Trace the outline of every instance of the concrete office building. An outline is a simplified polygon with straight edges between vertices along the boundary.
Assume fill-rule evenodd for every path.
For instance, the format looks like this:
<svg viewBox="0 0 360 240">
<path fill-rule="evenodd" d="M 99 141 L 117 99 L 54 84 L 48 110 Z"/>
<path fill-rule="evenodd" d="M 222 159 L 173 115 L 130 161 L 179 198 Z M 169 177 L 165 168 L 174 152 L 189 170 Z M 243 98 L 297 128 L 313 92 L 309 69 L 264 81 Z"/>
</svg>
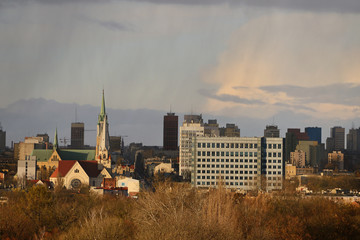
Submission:
<svg viewBox="0 0 360 240">
<path fill-rule="evenodd" d="M 0 122 L 0 153 L 4 152 L 6 147 L 6 131 L 3 131 L 3 130 Z"/>
<path fill-rule="evenodd" d="M 24 179 L 29 180 L 35 180 L 36 178 L 36 166 L 37 162 L 36 160 L 36 156 L 28 156 L 30 155 L 26 156 L 24 160 L 19 160 L 18 162 L 18 166 L 17 175 L 19 179 L 24 180 Z"/>
<path fill-rule="evenodd" d="M 80 122 L 74 122 L 76 123 L 71 123 L 71 148 L 76 149 L 80 149 L 84 148 L 84 123 Z"/>
<path fill-rule="evenodd" d="M 305 167 L 306 165 L 306 155 L 305 151 L 301 150 L 295 150 L 295 151 L 290 153 L 290 162 L 293 166 L 300 167 Z"/>
<path fill-rule="evenodd" d="M 204 125 L 205 129 L 203 130 L 205 131 L 204 135 L 207 136 L 220 136 L 220 133 L 219 124 L 218 124 L 216 119 L 212 119 L 212 120 L 209 119 L 207 124 L 206 122 Z"/>
<path fill-rule="evenodd" d="M 307 127 L 306 126 L 305 131 L 307 134 L 309 138 L 309 140 L 313 141 L 317 141 L 320 144 L 322 141 L 322 135 L 321 131 L 322 131 L 320 127 Z"/>
<path fill-rule="evenodd" d="M 360 152 L 360 129 L 351 128 L 353 129 L 349 129 L 349 133 L 347 135 L 346 149 L 351 152 Z"/>
<path fill-rule="evenodd" d="M 223 127 L 219 129 L 220 131 L 220 136 L 233 137 L 240 137 L 240 130 L 237 125 L 228 123 L 227 122 L 226 127 Z"/>
<path fill-rule="evenodd" d="M 285 139 L 285 147 L 286 151 L 285 160 L 288 161 L 290 160 L 290 152 L 293 152 L 298 144 L 300 140 L 309 140 L 309 137 L 306 132 L 301 132 L 301 130 L 297 128 L 288 128 Z"/>
<path fill-rule="evenodd" d="M 173 113 L 169 112 L 171 113 L 166 113 L 168 114 L 164 116 L 163 125 L 163 146 L 164 150 L 177 150 L 178 148 L 178 116 Z"/>
<path fill-rule="evenodd" d="M 340 151 L 345 149 L 345 129 L 339 126 L 336 126 L 330 129 L 330 136 L 326 141 L 326 147 L 328 152 L 336 151 Z"/>
<path fill-rule="evenodd" d="M 190 179 L 191 175 L 191 166 L 192 154 L 193 138 L 204 136 L 205 129 L 202 117 L 202 115 L 185 115 L 183 124 L 180 127 L 180 136 L 179 159 L 179 175 L 183 177 L 183 179 Z"/>
<path fill-rule="evenodd" d="M 267 125 L 265 130 L 264 131 L 264 137 L 272 137 L 279 138 L 280 136 L 280 129 L 279 131 L 278 126 L 274 125 Z"/>
<path fill-rule="evenodd" d="M 332 153 L 328 153 L 328 161 L 329 163 L 333 163 L 337 165 L 339 171 L 340 170 L 344 170 L 344 154 L 340 151 L 333 151 Z"/>
<path fill-rule="evenodd" d="M 254 137 L 250 138 L 244 137 L 198 137 L 193 138 L 194 143 L 193 152 L 191 180 L 194 187 L 216 187 L 222 182 L 226 188 L 245 190 L 255 190 L 260 189 L 273 190 L 282 188 L 283 164 L 283 138 L 262 138 Z"/>
</svg>

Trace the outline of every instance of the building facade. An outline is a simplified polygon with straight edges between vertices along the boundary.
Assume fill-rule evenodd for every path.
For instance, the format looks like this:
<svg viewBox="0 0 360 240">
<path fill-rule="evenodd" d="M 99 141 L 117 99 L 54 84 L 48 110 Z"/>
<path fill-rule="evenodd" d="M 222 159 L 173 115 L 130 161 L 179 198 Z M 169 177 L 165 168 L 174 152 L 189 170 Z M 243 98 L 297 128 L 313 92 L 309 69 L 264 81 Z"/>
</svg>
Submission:
<svg viewBox="0 0 360 240">
<path fill-rule="evenodd" d="M 349 129 L 349 133 L 347 135 L 346 149 L 351 152 L 360 152 L 360 129 L 358 128 L 359 129 L 351 128 L 353 129 Z"/>
<path fill-rule="evenodd" d="M 295 151 L 290 153 L 290 163 L 295 166 L 298 167 L 305 167 L 306 163 L 306 155 L 305 151 L 301 150 L 295 150 Z"/>
<path fill-rule="evenodd" d="M 322 141 L 322 131 L 320 127 L 307 127 L 306 126 L 305 131 L 309 137 L 309 140 L 313 141 L 317 141 L 320 144 Z"/>
<path fill-rule="evenodd" d="M 278 126 L 274 125 L 267 125 L 265 130 L 264 131 L 264 137 L 272 137 L 279 138 L 280 136 L 280 129 L 279 131 Z"/>
<path fill-rule="evenodd" d="M 183 124 L 180 127 L 180 136 L 179 159 L 179 175 L 188 180 L 190 179 L 191 175 L 192 167 L 191 169 L 193 139 L 197 139 L 195 138 L 198 137 L 204 136 L 204 132 L 205 130 L 202 117 L 201 115 L 185 115 Z"/>
<path fill-rule="evenodd" d="M 328 152 L 337 151 L 341 151 L 345 149 L 345 129 L 339 126 L 336 126 L 330 129 L 330 136 L 326 141 L 327 146 L 326 147 Z"/>
<path fill-rule="evenodd" d="M 173 113 L 166 113 L 168 114 L 164 116 L 163 125 L 163 146 L 164 150 L 177 150 L 178 148 L 178 116 Z"/>
<path fill-rule="evenodd" d="M 191 182 L 193 186 L 200 188 L 216 187 L 222 183 L 226 188 L 246 190 L 244 191 L 262 189 L 273 190 L 282 188 L 283 165 L 283 138 L 259 138 L 255 137 L 251 138 L 243 137 L 198 137 L 193 137 L 193 152 Z"/>
<path fill-rule="evenodd" d="M 71 123 L 71 148 L 75 149 L 79 149 L 84 148 L 84 123 L 80 122 L 74 122 L 76 123 Z"/>
<path fill-rule="evenodd" d="M 6 147 L 6 133 L 7 132 L 3 131 L 1 124 L 0 125 L 0 153 L 4 152 Z"/>
</svg>

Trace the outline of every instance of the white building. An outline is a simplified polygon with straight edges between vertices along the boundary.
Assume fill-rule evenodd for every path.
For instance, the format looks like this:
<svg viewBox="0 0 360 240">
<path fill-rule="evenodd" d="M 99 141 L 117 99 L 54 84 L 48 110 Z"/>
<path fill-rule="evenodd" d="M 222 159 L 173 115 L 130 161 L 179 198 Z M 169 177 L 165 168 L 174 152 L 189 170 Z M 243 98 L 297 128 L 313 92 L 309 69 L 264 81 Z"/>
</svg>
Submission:
<svg viewBox="0 0 360 240">
<path fill-rule="evenodd" d="M 193 137 L 204 136 L 204 127 L 203 120 L 201 115 L 185 115 L 183 124 L 180 127 L 180 136 L 179 159 L 179 175 L 185 179 L 189 179 L 191 175 L 191 171 L 192 149 L 192 141 Z"/>
<path fill-rule="evenodd" d="M 36 166 L 37 162 L 36 160 L 36 156 L 25 156 L 25 160 L 19 160 L 18 162 L 18 166 L 17 175 L 19 179 L 33 180 L 36 179 Z"/>
<path fill-rule="evenodd" d="M 128 194 L 129 196 L 133 196 L 140 192 L 140 181 L 135 179 L 125 177 L 118 180 L 116 186 L 119 187 L 127 187 L 128 189 Z"/>
<path fill-rule="evenodd" d="M 194 145 L 193 143 L 192 176 L 191 178 L 193 187 L 215 187 L 222 182 L 225 187 L 234 189 L 251 190 L 261 189 L 272 190 L 282 188 L 283 162 L 283 138 L 231 137 L 193 137 Z"/>
</svg>

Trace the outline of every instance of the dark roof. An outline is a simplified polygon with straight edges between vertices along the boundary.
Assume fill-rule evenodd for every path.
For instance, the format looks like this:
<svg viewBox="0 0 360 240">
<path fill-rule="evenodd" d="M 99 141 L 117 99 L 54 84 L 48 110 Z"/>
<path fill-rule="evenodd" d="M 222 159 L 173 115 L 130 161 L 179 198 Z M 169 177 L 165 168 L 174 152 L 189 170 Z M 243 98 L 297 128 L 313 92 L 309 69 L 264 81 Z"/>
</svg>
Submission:
<svg viewBox="0 0 360 240">
<path fill-rule="evenodd" d="M 88 150 L 70 149 L 59 149 L 58 152 L 62 160 L 95 160 L 95 150 Z"/>
<path fill-rule="evenodd" d="M 96 161 L 78 161 L 81 166 L 87 174 L 89 177 L 96 178 L 100 174 L 101 170 L 98 169 L 98 162 Z"/>
</svg>

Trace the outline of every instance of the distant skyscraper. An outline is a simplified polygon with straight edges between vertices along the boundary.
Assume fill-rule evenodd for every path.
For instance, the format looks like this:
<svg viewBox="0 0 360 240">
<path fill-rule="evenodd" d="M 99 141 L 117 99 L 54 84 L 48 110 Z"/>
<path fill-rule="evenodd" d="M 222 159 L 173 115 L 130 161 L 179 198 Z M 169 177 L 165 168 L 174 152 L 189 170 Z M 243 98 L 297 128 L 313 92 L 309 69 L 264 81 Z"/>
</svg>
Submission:
<svg viewBox="0 0 360 240">
<path fill-rule="evenodd" d="M 168 114 L 164 116 L 163 125 L 163 148 L 166 150 L 177 150 L 178 146 L 178 116 L 173 113 L 169 112 L 171 113 L 166 113 Z"/>
<path fill-rule="evenodd" d="M 274 125 L 267 125 L 265 130 L 264 131 L 264 137 L 271 137 L 269 138 L 273 137 L 278 138 L 280 137 L 280 129 L 279 131 L 278 126 Z"/>
<path fill-rule="evenodd" d="M 351 128 L 353 129 L 349 129 L 349 133 L 347 135 L 347 150 L 353 152 L 360 152 L 360 129 Z"/>
<path fill-rule="evenodd" d="M 309 140 L 309 137 L 306 132 L 301 132 L 301 130 L 297 128 L 290 128 L 287 130 L 285 142 L 286 161 L 290 161 L 290 153 L 294 151 L 296 148 L 296 147 L 300 140 Z"/>
<path fill-rule="evenodd" d="M 345 149 L 345 129 L 339 126 L 336 126 L 330 129 L 330 137 L 326 139 L 328 140 L 326 142 L 327 146 L 327 151 L 329 152 L 336 151 L 340 151 Z"/>
<path fill-rule="evenodd" d="M 75 149 L 80 149 L 84 147 L 84 123 L 78 122 L 74 122 L 76 123 L 71 123 L 71 147 Z"/>
<path fill-rule="evenodd" d="M 307 127 L 306 126 L 305 131 L 309 137 L 309 140 L 314 141 L 318 141 L 319 145 L 322 141 L 321 128 L 319 127 Z"/>
<path fill-rule="evenodd" d="M 237 125 L 233 124 L 227 123 L 225 129 L 224 127 L 220 128 L 220 136 L 233 137 L 240 137 L 240 130 Z"/>
<path fill-rule="evenodd" d="M 6 143 L 6 133 L 7 132 L 3 131 L 1 124 L 0 125 L 0 153 L 4 151 L 5 151 Z"/>
</svg>

